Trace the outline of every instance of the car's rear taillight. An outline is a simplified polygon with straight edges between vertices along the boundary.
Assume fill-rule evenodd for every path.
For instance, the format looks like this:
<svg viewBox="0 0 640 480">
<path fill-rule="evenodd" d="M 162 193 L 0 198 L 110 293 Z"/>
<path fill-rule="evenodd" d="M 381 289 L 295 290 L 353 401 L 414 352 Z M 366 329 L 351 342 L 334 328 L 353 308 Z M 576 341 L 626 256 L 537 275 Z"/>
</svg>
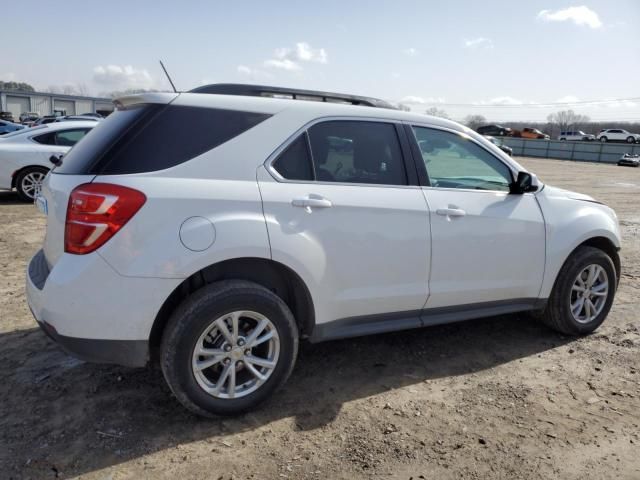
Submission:
<svg viewBox="0 0 640 480">
<path fill-rule="evenodd" d="M 146 197 L 143 193 L 133 189 L 119 185 L 102 183 L 89 183 L 78 186 L 71 192 L 67 209 L 65 228 L 65 252 L 75 254 L 87 254 L 97 249 L 105 243 L 122 228 L 145 203 Z"/>
</svg>

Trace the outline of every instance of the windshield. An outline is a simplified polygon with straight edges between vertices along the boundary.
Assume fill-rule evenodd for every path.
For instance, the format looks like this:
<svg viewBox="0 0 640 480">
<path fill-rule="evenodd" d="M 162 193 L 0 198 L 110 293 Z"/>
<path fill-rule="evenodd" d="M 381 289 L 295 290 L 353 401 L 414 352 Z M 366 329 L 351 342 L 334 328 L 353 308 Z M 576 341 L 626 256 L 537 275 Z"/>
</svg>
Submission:
<svg viewBox="0 0 640 480">
<path fill-rule="evenodd" d="M 35 132 L 36 133 L 40 130 L 49 128 L 45 126 L 38 126 L 40 127 L 29 128 L 25 128 L 18 130 L 12 132 L 4 135 L 0 138 L 6 139 L 7 138 L 15 137 L 28 134 Z"/>
</svg>

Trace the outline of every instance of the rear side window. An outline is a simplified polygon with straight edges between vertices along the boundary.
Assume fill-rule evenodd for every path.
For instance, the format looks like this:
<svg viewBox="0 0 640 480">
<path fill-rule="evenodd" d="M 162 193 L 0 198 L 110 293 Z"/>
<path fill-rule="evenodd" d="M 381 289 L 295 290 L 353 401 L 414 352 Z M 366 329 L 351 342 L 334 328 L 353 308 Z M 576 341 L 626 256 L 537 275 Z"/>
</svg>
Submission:
<svg viewBox="0 0 640 480">
<path fill-rule="evenodd" d="M 56 169 L 56 173 L 81 174 L 122 174 L 139 173 L 166 169 L 185 162 L 230 140 L 268 118 L 271 115 L 240 111 L 168 105 L 141 105 L 136 107 L 116 111 L 95 128 L 64 157 L 62 166 Z"/>
<path fill-rule="evenodd" d="M 283 178 L 291 180 L 304 180 L 309 181 L 313 180 L 313 175 L 312 164 L 308 149 L 307 138 L 305 133 L 287 147 L 285 151 L 281 153 L 277 160 L 273 163 L 273 167 Z"/>
</svg>

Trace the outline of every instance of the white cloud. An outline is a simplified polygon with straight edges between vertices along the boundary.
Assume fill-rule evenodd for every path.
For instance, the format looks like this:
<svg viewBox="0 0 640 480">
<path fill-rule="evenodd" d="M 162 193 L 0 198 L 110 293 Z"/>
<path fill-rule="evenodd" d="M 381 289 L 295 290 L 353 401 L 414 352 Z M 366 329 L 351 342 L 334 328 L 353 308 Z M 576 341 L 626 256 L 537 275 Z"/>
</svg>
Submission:
<svg viewBox="0 0 640 480">
<path fill-rule="evenodd" d="M 292 71 L 301 70 L 302 68 L 299 64 L 289 59 L 272 59 L 264 61 L 264 67 L 283 69 L 283 70 Z"/>
<path fill-rule="evenodd" d="M 611 108 L 635 108 L 640 106 L 640 103 L 631 100 L 627 100 L 607 99 L 608 103 L 602 104 L 606 107 Z M 597 107 L 601 105 L 593 105 Z"/>
<path fill-rule="evenodd" d="M 404 50 L 403 51 L 404 54 L 410 57 L 414 57 L 418 55 L 419 53 L 420 52 L 416 49 L 412 47 L 411 47 Z"/>
<path fill-rule="evenodd" d="M 574 103 L 579 101 L 579 98 L 573 95 L 567 95 L 557 99 L 555 103 Z"/>
<path fill-rule="evenodd" d="M 118 66 L 120 65 L 109 65 L 105 66 L 96 66 L 93 70 L 93 79 L 96 83 L 101 85 L 106 88 L 114 90 L 135 89 L 149 89 L 155 87 L 155 82 L 149 73 L 146 69 L 137 69 L 130 65 Z"/>
<path fill-rule="evenodd" d="M 11 81 L 15 81 L 16 77 L 15 73 L 11 72 L 7 72 L 5 73 L 0 73 L 0 81 L 11 82 Z"/>
<path fill-rule="evenodd" d="M 297 42 L 294 48 L 285 47 L 276 49 L 274 53 L 275 58 L 269 59 L 264 62 L 265 67 L 282 69 L 290 71 L 301 70 L 303 62 L 312 62 L 324 64 L 328 63 L 327 51 L 323 48 L 314 49 L 307 42 Z"/>
<path fill-rule="evenodd" d="M 572 21 L 577 25 L 581 26 L 584 25 L 594 29 L 602 28 L 602 23 L 597 13 L 585 6 L 575 6 L 564 9 L 555 11 L 547 10 L 543 10 L 538 13 L 537 18 L 547 22 L 555 22 Z"/>
<path fill-rule="evenodd" d="M 501 97 L 496 97 L 488 100 L 484 100 L 473 103 L 479 105 L 522 105 L 526 103 L 521 100 L 512 97 L 506 96 L 499 96 Z"/>
<path fill-rule="evenodd" d="M 267 72 L 257 69 L 244 65 L 237 65 L 237 72 L 243 76 L 248 77 L 253 80 L 258 80 L 269 79 L 273 78 L 273 75 Z"/>
<path fill-rule="evenodd" d="M 493 48 L 493 41 L 487 38 L 483 37 L 479 37 L 474 39 L 465 39 L 464 44 L 465 48 L 475 49 L 484 48 Z"/>
<path fill-rule="evenodd" d="M 438 97 L 439 98 L 431 97 L 422 97 L 409 95 L 404 97 L 400 101 L 400 103 L 407 104 L 437 104 L 444 103 L 444 98 Z"/>
<path fill-rule="evenodd" d="M 397 72 L 392 72 L 391 75 L 392 78 L 397 79 L 401 78 L 401 74 Z"/>
</svg>

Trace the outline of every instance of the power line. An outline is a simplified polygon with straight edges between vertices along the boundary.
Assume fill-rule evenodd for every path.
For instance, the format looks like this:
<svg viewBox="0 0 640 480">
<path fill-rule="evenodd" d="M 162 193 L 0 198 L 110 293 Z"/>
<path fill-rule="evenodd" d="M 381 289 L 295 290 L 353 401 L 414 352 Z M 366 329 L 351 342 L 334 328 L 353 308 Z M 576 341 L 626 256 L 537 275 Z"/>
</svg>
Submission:
<svg viewBox="0 0 640 480">
<path fill-rule="evenodd" d="M 607 104 L 634 101 L 640 101 L 640 97 L 631 97 L 627 98 L 623 98 L 606 100 L 596 100 L 565 102 L 539 103 L 512 103 L 508 104 L 490 103 L 485 104 L 479 103 L 450 103 L 434 101 L 430 102 L 426 101 L 422 102 L 404 102 L 400 101 L 399 103 L 405 103 L 413 105 L 438 106 L 456 107 L 489 108 L 516 108 L 539 107 L 552 107 L 563 106 L 586 105 L 592 105 Z M 635 107 L 630 105 L 628 107 L 630 108 Z"/>
</svg>

